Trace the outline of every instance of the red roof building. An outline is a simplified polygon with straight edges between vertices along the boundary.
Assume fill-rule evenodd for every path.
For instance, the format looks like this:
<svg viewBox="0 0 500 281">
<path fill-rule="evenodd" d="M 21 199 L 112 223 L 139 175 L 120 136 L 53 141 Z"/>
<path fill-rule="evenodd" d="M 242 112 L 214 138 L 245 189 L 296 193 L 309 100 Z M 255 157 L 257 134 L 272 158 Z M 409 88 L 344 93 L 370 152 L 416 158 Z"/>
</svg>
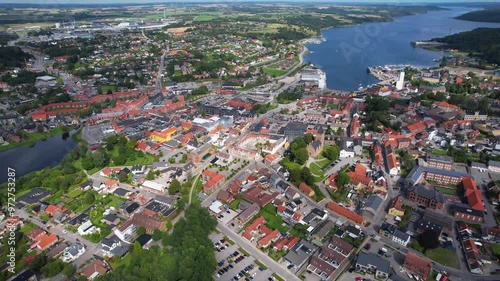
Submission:
<svg viewBox="0 0 500 281">
<path fill-rule="evenodd" d="M 364 218 L 360 215 L 341 206 L 333 202 L 329 202 L 326 207 L 331 211 L 339 215 L 356 223 L 362 225 L 364 224 Z"/>
</svg>

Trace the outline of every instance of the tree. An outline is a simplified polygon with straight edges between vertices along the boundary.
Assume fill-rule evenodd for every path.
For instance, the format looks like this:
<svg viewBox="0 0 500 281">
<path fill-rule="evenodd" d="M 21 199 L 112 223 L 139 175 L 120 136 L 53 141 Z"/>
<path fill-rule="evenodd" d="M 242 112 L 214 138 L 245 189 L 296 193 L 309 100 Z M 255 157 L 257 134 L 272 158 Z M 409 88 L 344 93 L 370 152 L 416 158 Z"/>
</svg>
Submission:
<svg viewBox="0 0 500 281">
<path fill-rule="evenodd" d="M 301 148 L 297 150 L 296 150 L 294 154 L 294 156 L 298 163 L 302 165 L 306 163 L 309 157 L 309 154 L 306 148 Z"/>
<path fill-rule="evenodd" d="M 154 180 L 155 176 L 154 172 L 151 170 L 147 173 L 146 178 L 148 180 Z"/>
<path fill-rule="evenodd" d="M 113 161 L 115 165 L 124 165 L 126 163 L 127 159 L 127 156 L 126 158 L 125 154 L 121 154 L 117 155 L 117 156 L 113 158 Z"/>
<path fill-rule="evenodd" d="M 95 192 L 91 190 L 92 191 L 85 192 L 85 194 L 83 196 L 83 203 L 85 203 L 87 205 L 93 204 L 95 200 Z"/>
<path fill-rule="evenodd" d="M 305 134 L 303 138 L 306 144 L 309 145 L 313 140 L 313 135 L 311 134 Z"/>
<path fill-rule="evenodd" d="M 305 167 L 300 170 L 300 179 L 307 184 L 310 185 L 314 184 L 314 177 L 311 173 L 309 168 L 307 167 Z"/>
<path fill-rule="evenodd" d="M 170 157 L 168 160 L 168 161 L 170 164 L 174 164 L 175 162 L 175 158 L 174 157 Z"/>
<path fill-rule="evenodd" d="M 104 150 L 100 149 L 91 154 L 92 160 L 95 167 L 102 168 L 108 165 L 109 161 L 109 157 L 105 152 Z"/>
<path fill-rule="evenodd" d="M 142 227 L 137 228 L 136 234 L 138 235 L 136 236 L 142 236 L 140 235 L 146 234 L 146 230 L 145 228 L 141 226 Z"/>
<path fill-rule="evenodd" d="M 76 272 L 76 270 L 72 264 L 71 263 L 67 263 L 64 267 L 63 271 L 62 271 L 64 275 L 68 277 L 72 277 Z"/>
<path fill-rule="evenodd" d="M 92 158 L 90 157 L 84 157 L 82 160 L 82 166 L 85 170 L 89 170 L 93 168 L 94 168 L 94 164 Z"/>
<path fill-rule="evenodd" d="M 122 171 L 120 171 L 120 173 L 118 175 L 118 180 L 121 182 L 126 182 L 128 180 L 128 176 L 126 172 Z"/>
<path fill-rule="evenodd" d="M 153 231 L 152 238 L 154 241 L 158 241 L 162 239 L 164 235 L 159 229 L 156 229 Z"/>
<path fill-rule="evenodd" d="M 419 235 L 418 240 L 419 244 L 424 248 L 424 252 L 428 249 L 433 249 L 438 247 L 439 245 L 439 234 L 433 230 L 432 229 L 428 229 Z"/>
<path fill-rule="evenodd" d="M 187 154 L 183 154 L 182 158 L 180 163 L 186 163 L 188 159 L 188 158 Z"/>
<path fill-rule="evenodd" d="M 180 192 L 181 188 L 181 184 L 180 183 L 177 179 L 173 179 L 169 187 L 169 194 L 172 195 L 177 193 Z"/>
<path fill-rule="evenodd" d="M 324 153 L 323 153 L 326 158 L 332 161 L 334 161 L 338 159 L 340 154 L 340 149 L 337 145 L 333 145 L 331 146 L 327 146 L 325 149 Z"/>
<path fill-rule="evenodd" d="M 108 151 L 112 151 L 114 148 L 114 144 L 112 143 L 107 143 L 106 146 L 106 150 Z"/>
<path fill-rule="evenodd" d="M 337 177 L 337 186 L 339 186 L 341 188 L 345 187 L 350 181 L 350 176 L 345 172 L 340 172 Z"/>
</svg>

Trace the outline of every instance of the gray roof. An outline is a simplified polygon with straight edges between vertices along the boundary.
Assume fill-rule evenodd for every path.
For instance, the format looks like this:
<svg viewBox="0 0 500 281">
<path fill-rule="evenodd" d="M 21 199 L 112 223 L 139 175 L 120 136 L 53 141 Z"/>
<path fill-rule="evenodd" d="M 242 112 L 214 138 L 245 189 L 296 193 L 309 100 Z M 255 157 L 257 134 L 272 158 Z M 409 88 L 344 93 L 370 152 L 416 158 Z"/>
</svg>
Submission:
<svg viewBox="0 0 500 281">
<path fill-rule="evenodd" d="M 486 168 L 487 168 L 487 165 L 483 163 L 477 162 L 471 162 L 471 167 Z"/>
<path fill-rule="evenodd" d="M 362 252 L 358 255 L 357 259 L 356 264 L 360 264 L 365 266 L 372 265 L 376 267 L 378 271 L 389 273 L 390 271 L 390 262 L 387 260 L 382 258 L 376 254 L 372 253 L 368 253 Z"/>
<path fill-rule="evenodd" d="M 327 235 L 334 226 L 335 225 L 332 220 L 327 219 L 316 227 L 311 233 L 311 235 L 315 235 L 319 237 L 321 239 Z"/>
<path fill-rule="evenodd" d="M 428 154 L 427 157 L 428 161 L 432 161 L 446 163 L 453 163 L 453 158 L 450 156 L 444 155 L 432 154 Z"/>
<path fill-rule="evenodd" d="M 364 208 L 371 212 L 376 213 L 377 211 L 380 207 L 383 202 L 383 200 L 380 196 L 376 195 L 370 195 L 372 196 L 368 197 L 364 206 Z"/>
<path fill-rule="evenodd" d="M 322 141 L 316 140 L 311 143 L 313 144 L 311 144 L 314 149 L 316 149 L 320 148 L 322 143 L 320 142 Z"/>
<path fill-rule="evenodd" d="M 119 187 L 118 189 L 117 187 L 113 193 L 118 196 L 124 197 L 127 193 L 131 192 L 130 191 Z"/>
<path fill-rule="evenodd" d="M 113 235 L 107 238 L 102 239 L 101 244 L 104 246 L 110 247 L 114 244 L 117 243 L 121 243 L 121 241 L 117 236 L 113 234 Z"/>
<path fill-rule="evenodd" d="M 488 166 L 499 167 L 500 167 L 500 161 L 489 160 L 488 162 Z"/>
<path fill-rule="evenodd" d="M 442 193 L 438 191 L 434 190 L 432 190 L 421 184 L 417 184 L 409 188 L 409 191 L 415 193 L 419 196 L 421 196 L 430 200 L 434 199 L 438 202 L 442 203 L 444 202 L 444 198 Z"/>
<path fill-rule="evenodd" d="M 113 222 L 118 218 L 117 216 L 112 214 L 107 214 L 109 215 L 106 215 L 102 218 L 105 220 L 109 222 Z"/>
<path fill-rule="evenodd" d="M 40 188 L 33 188 L 30 192 L 24 195 L 19 197 L 17 201 L 21 202 L 25 202 L 27 204 L 32 204 L 36 203 L 46 197 L 50 195 L 51 193 L 50 191 Z"/>
<path fill-rule="evenodd" d="M 161 195 L 157 195 L 155 198 L 155 201 L 162 204 L 166 205 L 173 206 L 176 200 L 175 198 Z"/>
<path fill-rule="evenodd" d="M 303 239 L 301 239 L 284 257 L 284 259 L 289 261 L 291 263 L 298 267 L 302 266 L 304 264 L 317 248 L 317 247 Z"/>
<path fill-rule="evenodd" d="M 408 241 L 410 237 L 409 235 L 404 232 L 403 232 L 398 229 L 396 229 L 393 234 L 393 236 L 394 236 L 404 241 Z"/>
</svg>

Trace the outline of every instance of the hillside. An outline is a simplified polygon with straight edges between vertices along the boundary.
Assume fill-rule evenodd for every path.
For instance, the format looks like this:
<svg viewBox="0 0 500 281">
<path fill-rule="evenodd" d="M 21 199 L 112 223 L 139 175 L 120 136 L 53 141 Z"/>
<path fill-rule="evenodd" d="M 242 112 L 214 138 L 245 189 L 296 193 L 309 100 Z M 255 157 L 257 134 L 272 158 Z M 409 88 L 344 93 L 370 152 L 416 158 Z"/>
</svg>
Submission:
<svg viewBox="0 0 500 281">
<path fill-rule="evenodd" d="M 500 23 L 500 8 L 491 8 L 493 9 L 475 11 L 464 14 L 457 17 L 455 18 L 457 19 L 471 21 L 479 22 L 483 22 Z"/>
<path fill-rule="evenodd" d="M 479 57 L 491 63 L 500 64 L 500 28 L 478 28 L 471 31 L 459 33 L 441 38 L 435 38 L 430 41 L 446 43 L 446 48 L 457 49 L 460 51 L 465 52 L 473 53 Z"/>
</svg>

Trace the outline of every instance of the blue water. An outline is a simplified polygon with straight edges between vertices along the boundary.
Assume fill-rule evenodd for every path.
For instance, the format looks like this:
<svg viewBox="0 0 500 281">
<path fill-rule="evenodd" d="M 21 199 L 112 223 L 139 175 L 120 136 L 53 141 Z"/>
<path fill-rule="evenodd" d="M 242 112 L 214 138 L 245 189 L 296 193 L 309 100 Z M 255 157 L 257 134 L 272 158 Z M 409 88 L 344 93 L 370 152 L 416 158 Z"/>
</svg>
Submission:
<svg viewBox="0 0 500 281">
<path fill-rule="evenodd" d="M 73 149 L 76 144 L 70 136 L 63 140 L 62 135 L 58 135 L 38 142 L 32 147 L 19 147 L 0 152 L 0 183 L 7 181 L 7 168 L 14 168 L 16 171 L 16 177 L 19 177 L 34 171 L 42 169 L 48 166 L 56 166 L 63 157 Z M 74 131 L 69 134 L 74 134 Z"/>
<path fill-rule="evenodd" d="M 408 64 L 420 67 L 431 67 L 439 65 L 433 59 L 441 57 L 441 53 L 412 47 L 410 41 L 426 40 L 447 35 L 471 30 L 480 27 L 500 27 L 499 23 L 488 23 L 472 22 L 452 19 L 457 16 L 476 9 L 461 7 L 447 7 L 451 10 L 429 12 L 425 14 L 396 18 L 394 22 L 380 23 L 374 23 L 356 26 L 330 29 L 323 31 L 322 34 L 326 41 L 320 44 L 308 44 L 307 48 L 312 52 L 305 55 L 305 62 L 310 62 L 321 67 L 327 76 L 327 85 L 329 89 L 350 90 L 356 90 L 360 84 L 366 86 L 379 81 L 365 71 L 368 66 Z"/>
</svg>

